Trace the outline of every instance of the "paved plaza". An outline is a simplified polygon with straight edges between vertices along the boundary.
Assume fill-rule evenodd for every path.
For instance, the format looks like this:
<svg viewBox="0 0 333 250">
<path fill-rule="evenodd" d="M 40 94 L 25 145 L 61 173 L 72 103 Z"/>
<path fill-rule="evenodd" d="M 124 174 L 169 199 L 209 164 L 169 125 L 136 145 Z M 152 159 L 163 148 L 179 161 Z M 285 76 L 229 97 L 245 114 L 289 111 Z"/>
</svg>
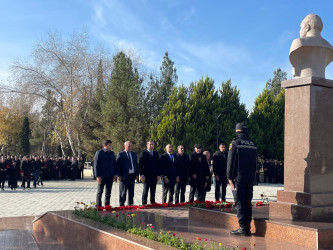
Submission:
<svg viewBox="0 0 333 250">
<path fill-rule="evenodd" d="M 95 201 L 97 185 L 97 182 L 90 177 L 85 178 L 87 179 L 72 181 L 45 181 L 43 187 L 39 186 L 30 190 L 19 188 L 15 191 L 10 190 L 6 185 L 5 191 L 0 191 L 0 217 L 27 216 L 35 216 L 40 215 L 48 211 L 63 210 L 72 210 L 78 200 L 88 204 Z M 254 186 L 254 200 L 261 200 L 261 194 L 267 195 L 270 200 L 276 200 L 276 191 L 284 189 L 282 184 L 259 184 L 259 186 Z M 111 199 L 111 206 L 119 206 L 119 187 L 118 183 L 114 183 L 112 188 Z M 143 187 L 142 183 L 135 183 L 135 191 L 134 204 L 141 204 L 141 198 Z M 156 192 L 156 202 L 162 202 L 162 188 L 161 184 L 158 184 Z M 207 195 L 206 199 L 214 201 L 214 185 L 211 190 Z M 227 200 L 232 201 L 233 200 L 230 186 L 227 187 Z M 190 186 L 187 186 L 186 200 L 188 197 Z M 104 203 L 104 195 L 102 201 Z"/>
</svg>

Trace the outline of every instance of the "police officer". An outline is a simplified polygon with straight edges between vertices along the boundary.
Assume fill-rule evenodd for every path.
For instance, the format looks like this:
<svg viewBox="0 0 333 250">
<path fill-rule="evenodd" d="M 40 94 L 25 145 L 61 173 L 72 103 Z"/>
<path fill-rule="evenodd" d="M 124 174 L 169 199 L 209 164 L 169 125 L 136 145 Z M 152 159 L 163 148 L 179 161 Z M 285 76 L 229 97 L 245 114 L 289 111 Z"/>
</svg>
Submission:
<svg viewBox="0 0 333 250">
<path fill-rule="evenodd" d="M 244 122 L 236 124 L 236 136 L 230 145 L 229 149 L 227 167 L 227 176 L 229 183 L 231 186 L 236 208 L 237 208 L 237 214 L 239 225 L 239 229 L 229 232 L 233 235 L 251 236 L 250 228 L 250 224 L 252 219 L 252 207 L 251 202 L 253 195 L 253 185 L 255 177 L 257 156 L 257 148 L 254 142 L 248 138 L 248 128 Z"/>
</svg>

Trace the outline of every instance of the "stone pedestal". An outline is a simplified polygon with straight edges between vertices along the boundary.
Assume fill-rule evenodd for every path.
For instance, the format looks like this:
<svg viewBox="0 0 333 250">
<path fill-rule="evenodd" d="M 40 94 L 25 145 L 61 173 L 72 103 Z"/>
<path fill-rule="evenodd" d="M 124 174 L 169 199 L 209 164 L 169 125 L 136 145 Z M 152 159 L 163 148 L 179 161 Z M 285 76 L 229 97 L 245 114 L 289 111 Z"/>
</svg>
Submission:
<svg viewBox="0 0 333 250">
<path fill-rule="evenodd" d="M 279 191 L 277 195 L 277 202 L 270 205 L 270 217 L 281 217 L 295 220 L 310 221 L 333 221 L 333 80 L 329 80 L 315 77 L 303 77 L 282 82 L 282 87 L 286 89 L 285 102 L 285 127 L 284 162 L 284 191 Z"/>
</svg>

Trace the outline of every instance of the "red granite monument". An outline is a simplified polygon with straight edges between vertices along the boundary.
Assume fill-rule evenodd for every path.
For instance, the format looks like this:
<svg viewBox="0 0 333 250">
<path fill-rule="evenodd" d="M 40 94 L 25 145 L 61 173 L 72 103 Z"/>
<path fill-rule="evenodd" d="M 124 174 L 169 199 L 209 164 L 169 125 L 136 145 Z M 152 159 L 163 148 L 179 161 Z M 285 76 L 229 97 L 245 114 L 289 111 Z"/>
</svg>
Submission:
<svg viewBox="0 0 333 250">
<path fill-rule="evenodd" d="M 310 14 L 302 21 L 300 34 L 301 38 L 295 39 L 291 46 L 289 58 L 293 66 L 294 79 L 282 82 L 282 87 L 286 89 L 285 98 L 285 132 L 284 161 L 285 165 L 284 176 L 284 191 L 277 192 L 277 202 L 270 205 L 270 218 L 279 217 L 300 221 L 315 221 L 333 222 L 333 102 L 333 80 L 325 79 L 325 68 L 333 59 L 333 48 L 320 34 L 323 25 L 319 16 Z"/>
</svg>

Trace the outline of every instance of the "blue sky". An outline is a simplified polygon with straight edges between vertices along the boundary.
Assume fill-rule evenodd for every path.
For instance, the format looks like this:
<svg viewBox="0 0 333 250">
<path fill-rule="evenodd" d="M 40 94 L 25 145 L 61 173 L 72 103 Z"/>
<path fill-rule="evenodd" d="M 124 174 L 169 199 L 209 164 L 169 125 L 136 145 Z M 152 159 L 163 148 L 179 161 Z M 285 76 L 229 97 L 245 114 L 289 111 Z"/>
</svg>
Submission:
<svg viewBox="0 0 333 250">
<path fill-rule="evenodd" d="M 84 28 L 88 31 L 92 44 L 98 46 L 103 45 L 112 51 L 116 48 L 125 49 L 134 49 L 141 57 L 146 66 L 154 71 L 158 71 L 165 51 L 169 51 L 169 57 L 175 62 L 180 82 L 186 85 L 203 77 L 208 76 L 214 79 L 217 88 L 228 79 L 240 90 L 241 100 L 249 110 L 253 107 L 255 99 L 264 87 L 268 79 L 273 77 L 273 71 L 279 67 L 288 73 L 288 78 L 292 77 L 292 70 L 288 57 L 290 47 L 292 40 L 299 37 L 299 25 L 306 15 L 312 13 L 320 16 L 325 24 L 321 35 L 333 45 L 333 0 L 255 1 L 235 1 L 158 0 L 19 0 L 0 0 L 0 81 L 6 83 L 9 75 L 9 65 L 17 58 L 27 59 L 34 46 L 40 39 L 47 38 L 47 31 L 58 31 L 64 38 L 74 31 L 80 31 Z M 333 79 L 333 63 L 326 68 L 326 78 Z"/>
</svg>

